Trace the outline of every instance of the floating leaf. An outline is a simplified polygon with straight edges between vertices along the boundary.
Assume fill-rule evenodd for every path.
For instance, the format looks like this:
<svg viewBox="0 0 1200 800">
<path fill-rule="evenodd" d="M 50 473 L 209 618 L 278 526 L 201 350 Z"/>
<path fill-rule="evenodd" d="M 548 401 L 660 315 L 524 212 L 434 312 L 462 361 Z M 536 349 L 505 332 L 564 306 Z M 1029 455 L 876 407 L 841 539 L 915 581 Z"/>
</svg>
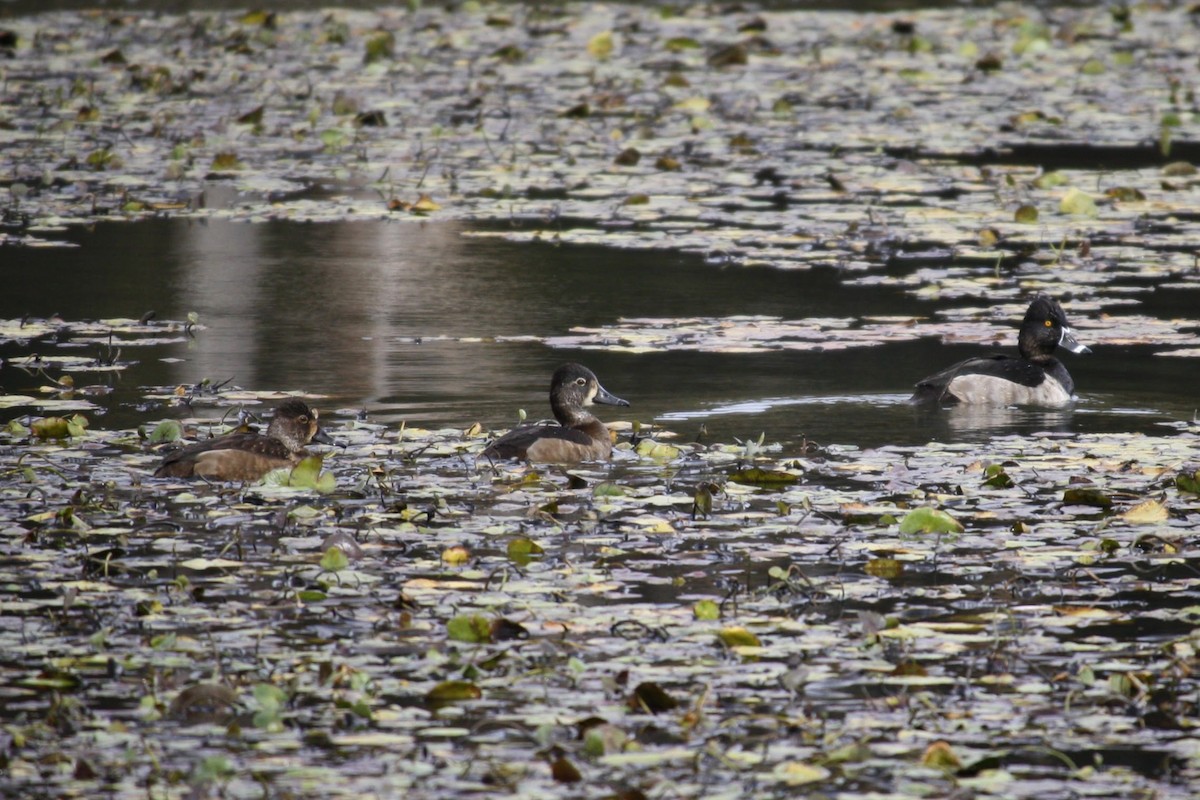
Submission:
<svg viewBox="0 0 1200 800">
<path fill-rule="evenodd" d="M 749 63 L 749 53 L 745 45 L 739 43 L 720 48 L 706 59 L 709 66 L 715 68 L 721 68 L 731 66 L 743 66 Z"/>
<path fill-rule="evenodd" d="M 1010 488 L 1015 485 L 1013 480 L 999 464 L 992 464 L 985 467 L 983 485 L 995 488 Z"/>
<path fill-rule="evenodd" d="M 1059 186 L 1066 185 L 1070 180 L 1064 173 L 1053 171 L 1041 175 L 1034 180 L 1033 184 L 1036 188 L 1043 189 L 1053 188 Z"/>
<path fill-rule="evenodd" d="M 693 617 L 698 620 L 711 621 L 720 619 L 720 606 L 717 602 L 710 600 L 699 600 L 693 606 Z"/>
<path fill-rule="evenodd" d="M 520 47 L 510 44 L 501 47 L 492 52 L 492 56 L 506 63 L 512 64 L 516 64 L 524 60 L 525 56 L 525 52 Z"/>
<path fill-rule="evenodd" d="M 1105 191 L 1106 196 L 1115 200 L 1126 202 L 1141 202 L 1146 200 L 1145 194 L 1135 187 L 1113 187 Z"/>
<path fill-rule="evenodd" d="M 607 754 L 623 752 L 629 740 L 629 736 L 620 728 L 614 725 L 606 723 L 601 723 L 589 727 L 583 737 L 583 752 L 593 759 Z"/>
<path fill-rule="evenodd" d="M 544 553 L 543 548 L 529 538 L 523 537 L 518 537 L 509 541 L 506 548 L 506 554 L 509 559 L 520 566 L 526 566 L 536 558 L 540 558 Z"/>
<path fill-rule="evenodd" d="M 938 741 L 929 745 L 922 754 L 920 761 L 920 765 L 946 771 L 955 771 L 962 768 L 961 762 L 947 741 Z"/>
<path fill-rule="evenodd" d="M 1162 169 L 1162 175 L 1169 177 L 1191 177 L 1197 175 L 1197 169 L 1195 165 L 1185 161 L 1176 161 L 1165 165 Z"/>
<path fill-rule="evenodd" d="M 618 497 L 625 496 L 626 492 L 619 484 L 607 481 L 598 483 L 593 488 L 593 496 L 598 498 L 603 497 Z"/>
<path fill-rule="evenodd" d="M 904 562 L 895 559 L 885 558 L 872 559 L 867 562 L 864 567 L 865 572 L 870 575 L 888 580 L 894 580 L 900 577 L 904 571 Z"/>
<path fill-rule="evenodd" d="M 168 714 L 173 717 L 185 717 L 198 711 L 209 713 L 215 711 L 230 710 L 238 704 L 238 695 L 233 689 L 223 684 L 202 683 L 189 686 L 182 690 L 170 703 Z"/>
<path fill-rule="evenodd" d="M 700 49 L 701 45 L 698 41 L 690 37 L 673 37 L 665 41 L 664 46 L 667 50 L 674 52 L 679 52 L 691 49 Z"/>
<path fill-rule="evenodd" d="M 335 573 L 348 568 L 349 566 L 349 560 L 340 547 L 334 546 L 328 548 L 323 554 L 319 564 L 322 570 Z"/>
<path fill-rule="evenodd" d="M 672 445 L 660 443 L 650 438 L 646 438 L 639 441 L 636 450 L 639 456 L 661 463 L 667 463 L 679 457 L 681 452 L 678 448 Z"/>
<path fill-rule="evenodd" d="M 960 523 L 944 511 L 930 507 L 923 507 L 910 511 L 900 522 L 899 532 L 904 535 L 910 535 L 920 533 L 958 533 L 963 532 L 964 528 Z"/>
<path fill-rule="evenodd" d="M 1090 217 L 1097 217 L 1099 213 L 1094 200 L 1091 196 L 1073 187 L 1063 197 L 1060 202 L 1060 211 L 1065 214 Z"/>
<path fill-rule="evenodd" d="M 826 780 L 831 777 L 830 771 L 824 767 L 792 761 L 778 763 L 772 770 L 772 776 L 777 780 L 792 786 L 799 786 Z"/>
<path fill-rule="evenodd" d="M 795 474 L 779 470 L 769 470 L 755 467 L 737 471 L 729 475 L 729 480 L 741 484 L 769 487 L 783 486 L 796 483 L 799 478 Z"/>
<path fill-rule="evenodd" d="M 472 643 L 488 643 L 492 641 L 491 623 L 487 618 L 481 615 L 459 615 L 447 621 L 447 632 L 450 639 L 457 641 Z"/>
<path fill-rule="evenodd" d="M 212 163 L 212 169 L 219 172 L 236 171 L 244 169 L 244 165 L 235 153 L 226 151 L 217 153 L 213 158 Z"/>
<path fill-rule="evenodd" d="M 258 126 L 262 123 L 265 106 L 260 105 L 256 108 L 240 116 L 236 120 L 238 124 Z"/>
<path fill-rule="evenodd" d="M 422 212 L 426 213 L 441 210 L 442 206 L 436 202 L 427 194 L 421 194 L 416 202 L 411 205 L 410 211 L 415 212 Z"/>
<path fill-rule="evenodd" d="M 389 31 L 379 30 L 369 34 L 364 45 L 364 56 L 363 60 L 366 65 L 393 58 L 395 43 L 395 36 Z"/>
<path fill-rule="evenodd" d="M 636 166 L 640 160 L 641 156 L 640 152 L 636 148 L 630 147 L 621 151 L 614 159 L 615 164 L 621 166 Z"/>
<path fill-rule="evenodd" d="M 428 705 L 438 706 L 480 699 L 483 695 L 482 690 L 475 684 L 469 681 L 449 680 L 438 684 L 427 692 L 425 699 Z"/>
<path fill-rule="evenodd" d="M 1014 214 L 1014 219 L 1016 223 L 1033 224 L 1037 222 L 1039 217 L 1038 209 L 1034 205 L 1025 204 L 1017 208 Z"/>
<path fill-rule="evenodd" d="M 564 755 L 560 755 L 551 761 L 550 766 L 553 780 L 560 783 L 576 783 L 582 780 L 583 777 L 579 770 Z"/>
<path fill-rule="evenodd" d="M 1112 499 L 1102 491 L 1094 488 L 1082 487 L 1075 487 L 1064 491 L 1063 500 L 1064 504 L 1073 505 L 1085 505 L 1103 508 L 1108 508 L 1112 506 Z"/>
<path fill-rule="evenodd" d="M 470 553 L 467 548 L 460 546 L 455 546 L 444 549 L 441 555 L 442 561 L 451 566 L 460 566 L 466 564 L 470 558 Z"/>
<path fill-rule="evenodd" d="M 1175 485 L 1181 491 L 1200 494 L 1200 470 L 1194 470 L 1190 472 L 1181 472 L 1176 475 Z"/>
<path fill-rule="evenodd" d="M 591 37 L 586 46 L 587 52 L 593 57 L 600 60 L 605 60 L 612 54 L 614 47 L 613 36 L 612 31 L 603 31 Z"/>
<path fill-rule="evenodd" d="M 1147 500 L 1131 508 L 1120 516 L 1123 520 L 1131 524 L 1153 524 L 1166 521 L 1169 517 L 1168 509 L 1156 500 Z"/>
<path fill-rule="evenodd" d="M 305 457 L 292 468 L 288 476 L 288 485 L 297 488 L 312 489 L 322 494 L 331 492 L 336 486 L 336 480 L 332 474 L 327 472 L 322 472 L 324 456 L 318 454 Z"/>
<path fill-rule="evenodd" d="M 729 648 L 744 647 L 760 647 L 761 643 L 757 636 L 743 627 L 737 626 L 731 626 L 721 629 L 718 633 L 718 639 L 724 646 Z"/>
<path fill-rule="evenodd" d="M 67 420 L 61 417 L 47 417 L 32 421 L 31 429 L 33 434 L 37 439 L 67 439 L 70 435 L 70 425 Z"/>
<path fill-rule="evenodd" d="M 635 711 L 647 711 L 654 714 L 676 709 L 680 702 L 670 695 L 655 682 L 643 682 L 637 686 L 628 701 L 629 707 Z"/>
<path fill-rule="evenodd" d="M 20 687 L 44 691 L 72 691 L 79 688 L 82 684 L 80 677 L 72 673 L 52 670 L 44 670 L 36 675 L 15 680 L 14 684 Z"/>
</svg>

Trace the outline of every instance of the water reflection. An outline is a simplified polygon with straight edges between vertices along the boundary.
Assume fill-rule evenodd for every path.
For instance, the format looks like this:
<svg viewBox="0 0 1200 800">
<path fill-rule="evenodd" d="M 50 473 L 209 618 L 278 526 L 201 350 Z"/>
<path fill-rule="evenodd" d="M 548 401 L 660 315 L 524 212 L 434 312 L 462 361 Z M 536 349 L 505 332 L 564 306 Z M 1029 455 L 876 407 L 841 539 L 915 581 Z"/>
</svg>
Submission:
<svg viewBox="0 0 1200 800">
<path fill-rule="evenodd" d="M 188 344 L 125 353 L 141 362 L 123 374 L 81 374 L 80 383 L 115 382 L 109 426 L 141 424 L 148 414 L 131 411 L 144 387 L 227 380 L 251 389 L 300 390 L 326 396 L 324 408 L 367 409 L 377 420 L 431 426 L 510 425 L 522 407 L 534 418 L 546 417 L 546 386 L 556 364 L 579 359 L 605 377 L 606 385 L 633 403 L 625 418 L 669 425 L 684 437 L 720 441 L 765 437 L 772 441 L 869 446 L 922 443 L 932 439 L 981 441 L 1000 432 L 1148 430 L 1165 420 L 1191 418 L 1187 359 L 1154 359 L 1147 347 L 1097 347 L 1094 354 L 1071 362 L 1083 399 L 1075 410 L 967 408 L 922 413 L 905 403 L 913 381 L 937 366 L 979 353 L 979 348 L 922 339 L 831 352 L 791 350 L 733 353 L 675 350 L 638 353 L 548 348 L 541 340 L 583 326 L 611 325 L 623 318 L 764 315 L 790 319 L 833 317 L 853 319 L 935 311 L 886 286 L 844 286 L 834 270 L 790 271 L 706 265 L 697 255 L 528 244 L 465 236 L 462 225 L 395 222 L 312 225 L 165 220 L 68 230 L 61 235 L 80 247 L 8 249 L 0 268 L 6 291 L 0 302 L 2 317 L 63 315 L 67 319 L 137 318 L 150 309 L 176 320 L 195 310 L 207 328 Z M 0 378 L 5 391 L 34 391 L 43 381 L 3 366 Z M 1142 311 L 1153 314 L 1153 302 L 1175 302 L 1162 290 L 1148 298 Z"/>
<path fill-rule="evenodd" d="M 960 435 L 952 438 L 964 438 L 982 431 L 992 436 L 1034 430 L 1051 432 L 1070 431 L 1075 409 L 1069 407 L 1052 409 L 1016 407 L 969 405 L 958 405 L 940 409 L 916 409 L 916 414 L 935 416 L 947 430 Z"/>
</svg>

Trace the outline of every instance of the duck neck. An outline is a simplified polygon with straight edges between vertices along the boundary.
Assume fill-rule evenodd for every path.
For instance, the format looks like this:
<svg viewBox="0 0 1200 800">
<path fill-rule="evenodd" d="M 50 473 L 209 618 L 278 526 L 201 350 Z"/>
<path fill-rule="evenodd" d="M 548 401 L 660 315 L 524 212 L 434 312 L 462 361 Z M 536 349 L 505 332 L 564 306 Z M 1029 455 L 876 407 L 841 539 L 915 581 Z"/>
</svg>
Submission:
<svg viewBox="0 0 1200 800">
<path fill-rule="evenodd" d="M 1035 335 L 1026 335 L 1023 329 L 1018 338 L 1018 348 L 1022 357 L 1029 361 L 1040 364 L 1048 364 L 1054 362 L 1053 347 L 1046 351 L 1044 344 L 1040 343 Z"/>
<path fill-rule="evenodd" d="M 553 414 L 557 421 L 565 427 L 576 428 L 581 428 L 599 420 L 584 408 L 577 405 L 561 403 L 552 398 L 551 405 Z"/>
<path fill-rule="evenodd" d="M 298 453 L 303 452 L 305 443 L 297 438 L 288 430 L 286 425 L 281 422 L 278 425 L 273 419 L 266 432 L 266 436 L 281 441 L 290 453 Z"/>
</svg>

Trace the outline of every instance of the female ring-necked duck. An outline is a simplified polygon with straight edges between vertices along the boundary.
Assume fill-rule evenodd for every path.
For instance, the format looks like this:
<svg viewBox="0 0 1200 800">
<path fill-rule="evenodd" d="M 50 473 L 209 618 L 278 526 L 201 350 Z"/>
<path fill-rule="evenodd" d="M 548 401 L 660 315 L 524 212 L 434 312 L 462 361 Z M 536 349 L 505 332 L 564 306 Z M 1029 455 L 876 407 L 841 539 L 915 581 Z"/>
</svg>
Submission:
<svg viewBox="0 0 1200 800">
<path fill-rule="evenodd" d="M 602 460 L 611 457 L 612 443 L 607 427 L 584 407 L 597 403 L 629 407 L 629 402 L 613 395 L 601 386 L 593 372 L 579 364 L 569 363 L 558 368 L 553 375 L 550 388 L 550 405 L 559 425 L 528 425 L 516 428 L 488 445 L 481 455 L 493 459 L 526 459 L 533 462 L 552 463 L 572 463 L 588 460 Z"/>
<path fill-rule="evenodd" d="M 272 469 L 294 465 L 307 456 L 306 445 L 311 442 L 334 444 L 333 440 L 319 427 L 318 412 L 299 399 L 288 399 L 278 406 L 265 434 L 248 431 L 238 431 L 190 445 L 169 453 L 155 472 L 155 477 L 199 477 L 223 481 L 256 481 Z"/>
<path fill-rule="evenodd" d="M 919 404 L 955 404 L 1028 405 L 1059 407 L 1067 405 L 1073 400 L 1074 384 L 1065 366 L 1052 355 L 1059 345 L 1075 353 L 1086 353 L 1091 351 L 1076 340 L 1060 304 L 1050 297 L 1038 294 L 1030 304 L 1020 328 L 1018 339 L 1019 357 L 1000 354 L 967 359 L 918 382 L 911 402 Z"/>
</svg>

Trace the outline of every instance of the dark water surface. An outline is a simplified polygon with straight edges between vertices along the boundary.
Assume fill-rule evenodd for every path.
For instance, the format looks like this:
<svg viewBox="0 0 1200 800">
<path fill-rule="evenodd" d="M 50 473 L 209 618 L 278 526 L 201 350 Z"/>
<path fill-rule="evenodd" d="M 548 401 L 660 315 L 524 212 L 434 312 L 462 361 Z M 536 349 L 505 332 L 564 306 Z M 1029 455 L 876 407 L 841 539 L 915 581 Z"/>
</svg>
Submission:
<svg viewBox="0 0 1200 800">
<path fill-rule="evenodd" d="M 139 364 L 119 374 L 78 374 L 76 384 L 115 382 L 107 417 L 92 424 L 116 428 L 179 413 L 160 409 L 133 410 L 145 387 L 228 380 L 247 389 L 299 391 L 325 395 L 324 409 L 365 409 L 375 420 L 428 426 L 509 426 L 523 407 L 533 419 L 549 415 L 544 394 L 551 370 L 562 361 L 579 360 L 593 367 L 609 389 L 634 404 L 628 411 L 604 410 L 605 417 L 656 421 L 691 439 L 704 424 L 713 442 L 766 435 L 768 441 L 874 446 L 942 440 L 979 440 L 1008 432 L 1153 430 L 1164 421 L 1192 418 L 1195 407 L 1192 359 L 1153 357 L 1153 348 L 1093 345 L 1092 355 L 1065 358 L 1082 398 L 1074 410 L 1054 412 L 994 408 L 918 414 L 904 402 L 914 380 L 983 348 L 947 345 L 928 337 L 898 344 L 823 352 L 702 353 L 681 351 L 640 354 L 548 348 L 540 339 L 566 334 L 572 327 L 611 324 L 624 317 L 773 315 L 788 319 L 916 314 L 931 316 L 944 306 L 887 287 L 844 287 L 833 269 L 802 271 L 717 266 L 691 255 L 585 246 L 526 245 L 463 236 L 459 224 L 355 223 L 320 225 L 173 220 L 96 226 L 59 233 L 78 248 L 8 248 L 2 252 L 0 317 L 62 315 L 66 320 L 138 317 L 153 308 L 160 318 L 180 319 L 194 310 L 206 327 L 191 343 L 126 351 Z M 1143 290 L 1139 312 L 1161 317 L 1182 316 L 1190 299 L 1185 292 Z M 6 392 L 30 392 L 45 381 L 6 365 L 0 383 Z M 529 340 L 493 341 L 515 335 Z M 10 346 L 0 356 L 23 352 Z"/>
</svg>

